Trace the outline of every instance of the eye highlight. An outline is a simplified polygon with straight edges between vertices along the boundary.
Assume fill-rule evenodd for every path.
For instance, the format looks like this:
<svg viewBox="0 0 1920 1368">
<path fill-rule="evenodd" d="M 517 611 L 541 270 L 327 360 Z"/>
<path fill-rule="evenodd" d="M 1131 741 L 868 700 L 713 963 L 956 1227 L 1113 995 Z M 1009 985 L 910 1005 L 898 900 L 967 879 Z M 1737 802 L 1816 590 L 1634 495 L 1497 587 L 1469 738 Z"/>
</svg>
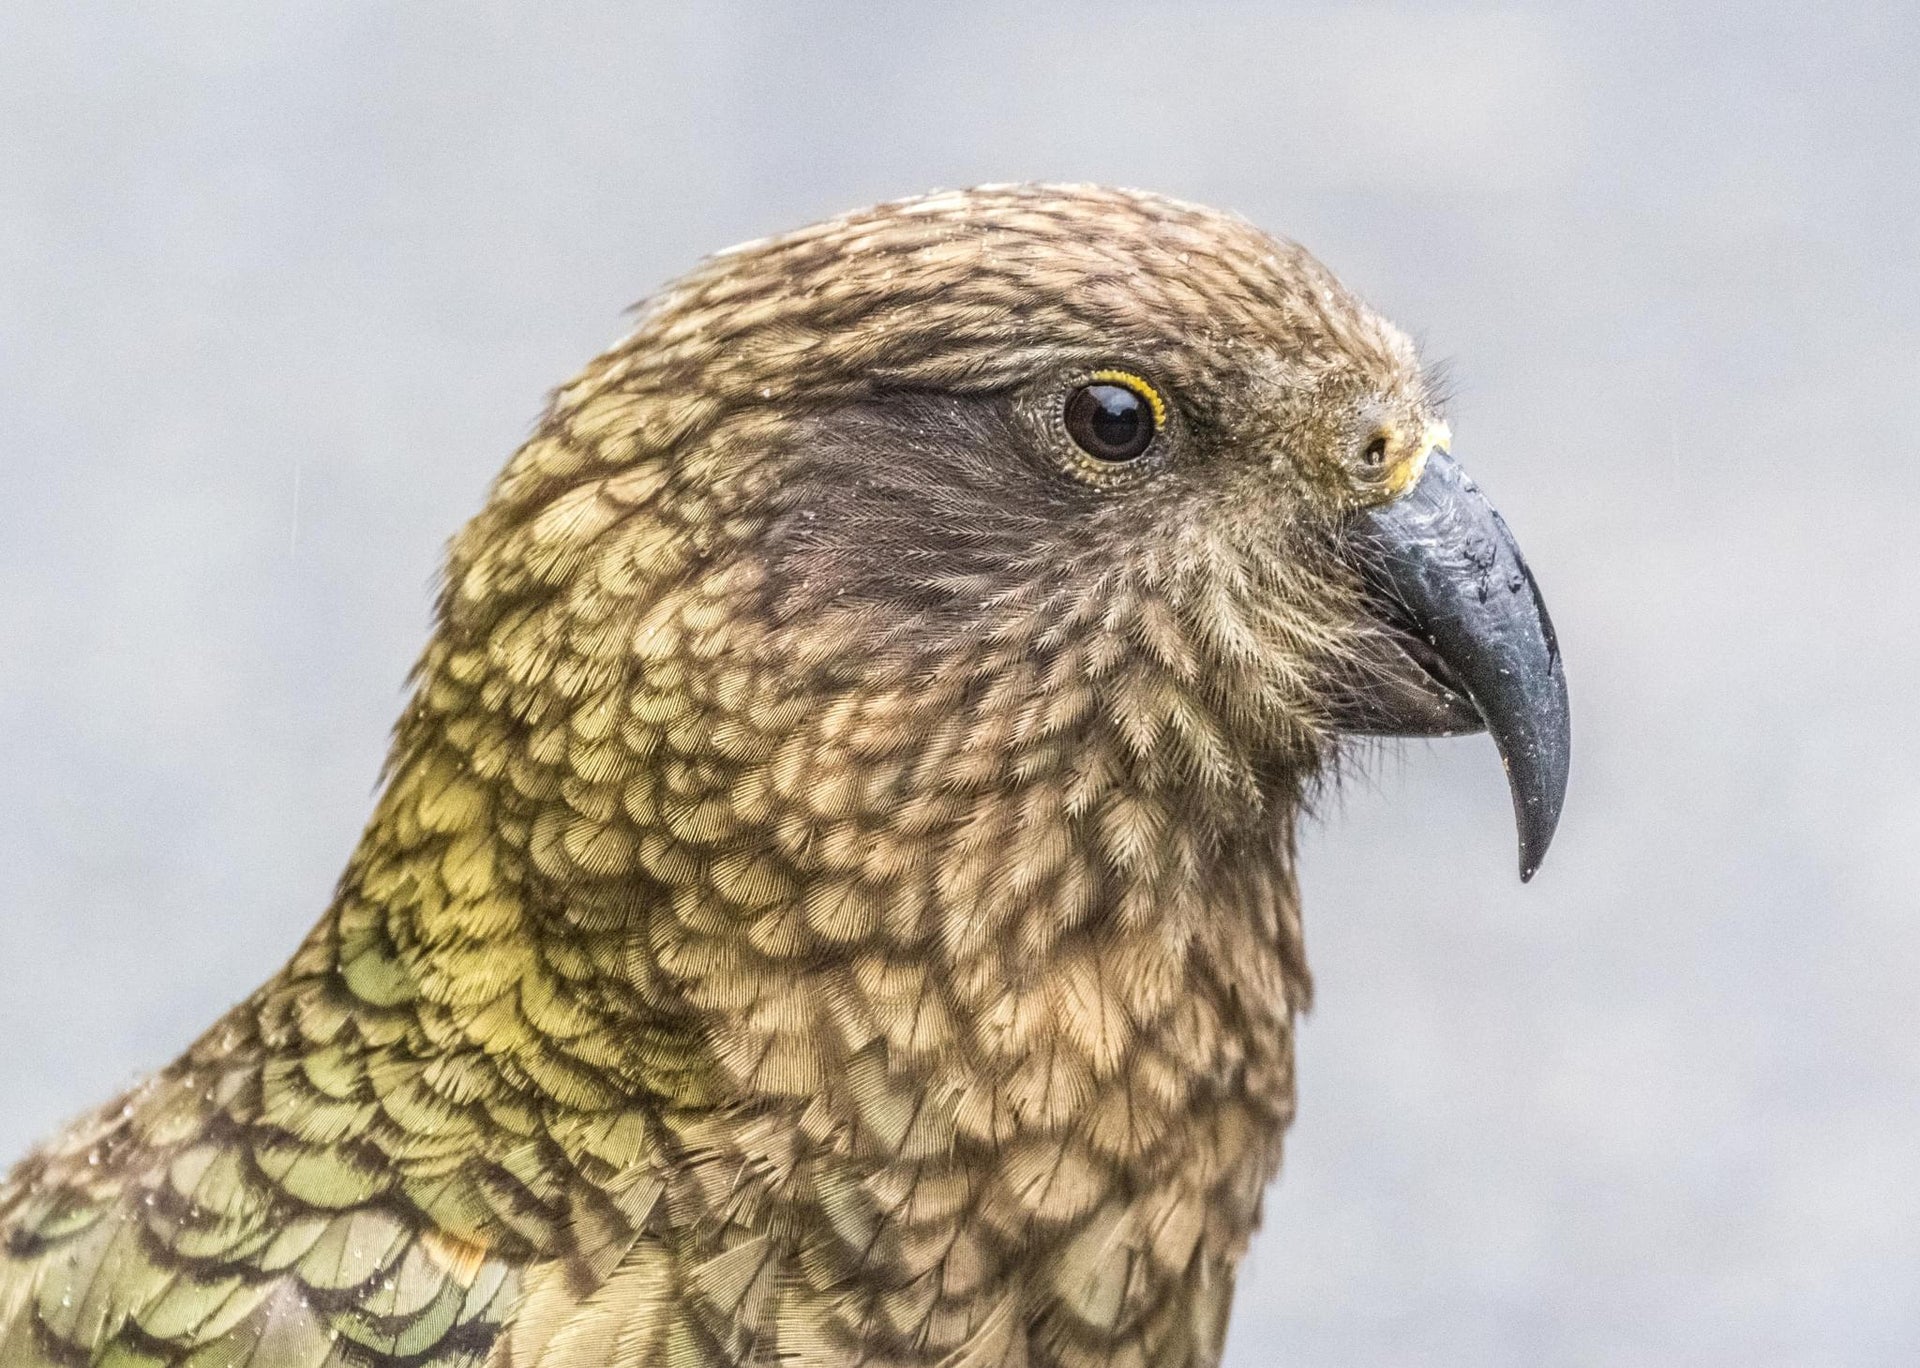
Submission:
<svg viewBox="0 0 1920 1368">
<path fill-rule="evenodd" d="M 1151 384 L 1128 371 L 1104 370 L 1096 372 L 1067 396 L 1063 417 L 1068 436 L 1090 458 L 1108 465 L 1132 462 L 1145 452 L 1166 420 L 1165 400 Z"/>
</svg>

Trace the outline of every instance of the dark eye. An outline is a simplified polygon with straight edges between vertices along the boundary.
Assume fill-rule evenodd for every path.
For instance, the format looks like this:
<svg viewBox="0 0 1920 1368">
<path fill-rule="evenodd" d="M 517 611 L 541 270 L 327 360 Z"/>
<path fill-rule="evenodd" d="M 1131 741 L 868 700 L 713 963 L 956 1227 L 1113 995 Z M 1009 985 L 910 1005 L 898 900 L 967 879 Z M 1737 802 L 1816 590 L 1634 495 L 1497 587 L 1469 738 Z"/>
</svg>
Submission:
<svg viewBox="0 0 1920 1368">
<path fill-rule="evenodd" d="M 1066 402 L 1064 420 L 1069 437 L 1088 455 L 1102 462 L 1119 463 L 1135 460 L 1148 448 L 1159 426 L 1163 407 L 1157 393 L 1143 381 L 1130 375 L 1104 372 L 1072 392 Z"/>
</svg>

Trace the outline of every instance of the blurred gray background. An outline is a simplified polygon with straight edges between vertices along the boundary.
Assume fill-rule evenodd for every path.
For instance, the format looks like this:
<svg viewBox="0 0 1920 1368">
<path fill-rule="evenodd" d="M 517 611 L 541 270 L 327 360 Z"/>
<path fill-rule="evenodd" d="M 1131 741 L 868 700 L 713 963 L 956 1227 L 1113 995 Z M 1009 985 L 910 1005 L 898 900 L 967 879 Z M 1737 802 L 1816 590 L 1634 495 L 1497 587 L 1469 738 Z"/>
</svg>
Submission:
<svg viewBox="0 0 1920 1368">
<path fill-rule="evenodd" d="M 555 385 L 622 330 L 620 309 L 712 249 L 879 198 L 984 180 L 1096 178 L 1226 205 L 1304 242 L 1454 367 L 1456 448 L 1518 529 L 1560 624 L 1575 696 L 1578 757 L 1560 842 L 1534 885 L 1518 886 L 1500 770 L 1485 739 L 1411 747 L 1347 790 L 1306 836 L 1304 875 L 1320 1003 L 1301 1035 L 1302 1112 L 1235 1310 L 1230 1365 L 1851 1365 L 1920 1363 L 1920 769 L 1916 439 L 1920 406 L 1920 22 L 1907 4 L 1286 7 L 1228 3 L 969 6 L 334 4 L 4 6 L 0 22 L 0 1161 L 166 1058 L 277 965 L 321 907 L 364 818 L 404 673 L 422 642 L 437 555 Z"/>
</svg>

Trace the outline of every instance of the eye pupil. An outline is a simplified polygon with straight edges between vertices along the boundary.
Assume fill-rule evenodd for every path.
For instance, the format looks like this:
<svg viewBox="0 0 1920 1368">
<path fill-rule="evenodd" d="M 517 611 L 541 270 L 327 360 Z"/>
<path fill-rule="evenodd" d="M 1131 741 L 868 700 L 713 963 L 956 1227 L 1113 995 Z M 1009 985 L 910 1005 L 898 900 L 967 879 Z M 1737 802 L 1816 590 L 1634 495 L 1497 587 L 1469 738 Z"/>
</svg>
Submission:
<svg viewBox="0 0 1920 1368">
<path fill-rule="evenodd" d="M 1145 397 L 1127 384 L 1099 382 L 1079 387 L 1068 399 L 1064 418 L 1069 435 L 1088 455 L 1105 462 L 1132 461 L 1144 452 L 1155 434 L 1155 420 L 1152 407 Z"/>
</svg>

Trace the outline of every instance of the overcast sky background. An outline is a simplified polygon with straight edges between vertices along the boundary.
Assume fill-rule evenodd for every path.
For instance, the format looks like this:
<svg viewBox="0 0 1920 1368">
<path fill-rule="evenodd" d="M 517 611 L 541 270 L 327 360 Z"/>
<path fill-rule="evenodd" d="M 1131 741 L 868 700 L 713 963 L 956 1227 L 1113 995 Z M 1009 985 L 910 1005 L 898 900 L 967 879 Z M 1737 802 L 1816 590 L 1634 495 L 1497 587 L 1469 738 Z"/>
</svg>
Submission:
<svg viewBox="0 0 1920 1368">
<path fill-rule="evenodd" d="M 1411 747 L 1350 789 L 1305 838 L 1304 879 L 1319 1004 L 1300 1036 L 1301 1113 L 1236 1305 L 1228 1365 L 1887 1365 L 1920 1362 L 1920 550 L 1920 22 L 1909 3 L 1328 7 L 1239 4 L 786 5 L 284 4 L 68 6 L 0 6 L 0 1162 L 169 1057 L 280 962 L 319 911 L 364 819 L 404 674 L 422 643 L 438 554 L 556 385 L 622 329 L 620 310 L 710 250 L 883 197 L 992 179 L 1091 179 L 1145 186 L 1228 207 L 1301 240 L 1453 367 L 1455 449 L 1516 527 L 1559 624 L 1575 703 L 1576 764 L 1560 840 L 1533 885 L 1518 886 L 1500 767 L 1484 738 Z"/>
</svg>

